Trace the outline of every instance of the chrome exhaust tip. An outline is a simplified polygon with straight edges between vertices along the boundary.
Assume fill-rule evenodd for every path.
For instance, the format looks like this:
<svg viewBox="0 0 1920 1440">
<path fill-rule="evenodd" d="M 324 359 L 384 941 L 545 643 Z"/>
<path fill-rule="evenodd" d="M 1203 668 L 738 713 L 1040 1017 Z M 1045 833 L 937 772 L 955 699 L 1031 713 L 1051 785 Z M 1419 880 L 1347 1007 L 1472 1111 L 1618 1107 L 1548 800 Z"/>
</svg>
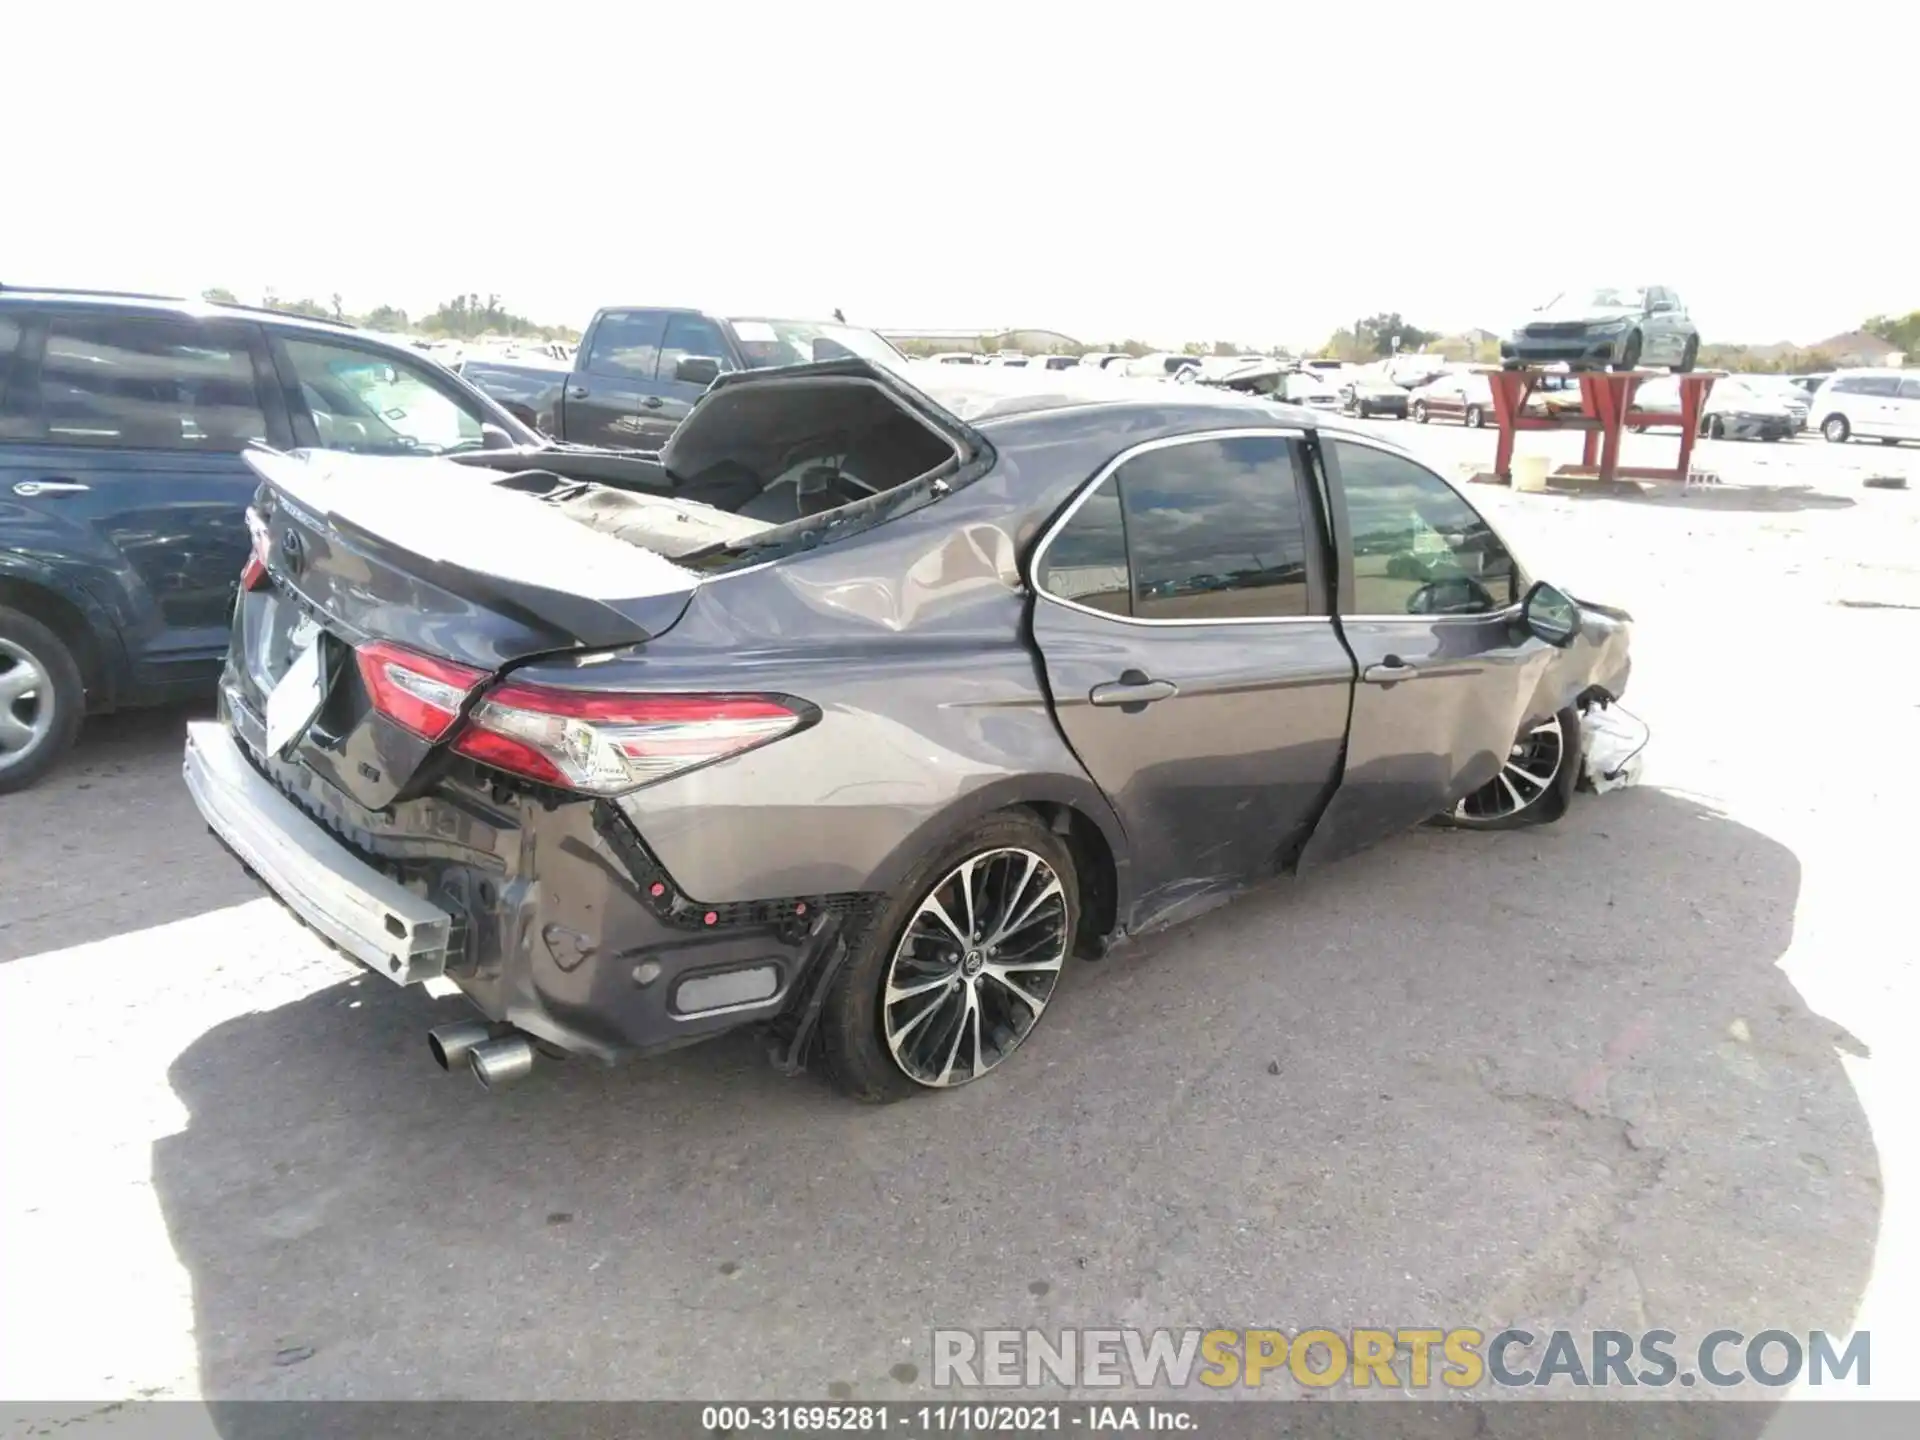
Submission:
<svg viewBox="0 0 1920 1440">
<path fill-rule="evenodd" d="M 524 1078 L 532 1072 L 536 1057 L 534 1046 L 524 1034 L 511 1034 L 500 1038 L 488 1040 L 470 1049 L 468 1057 L 472 1072 L 483 1088 L 490 1090 L 503 1087 Z"/>
<path fill-rule="evenodd" d="M 471 1052 L 491 1039 L 494 1032 L 490 1024 L 475 1021 L 459 1023 L 440 1027 L 430 1030 L 427 1037 L 432 1057 L 442 1070 L 450 1071 L 468 1066 Z"/>
</svg>

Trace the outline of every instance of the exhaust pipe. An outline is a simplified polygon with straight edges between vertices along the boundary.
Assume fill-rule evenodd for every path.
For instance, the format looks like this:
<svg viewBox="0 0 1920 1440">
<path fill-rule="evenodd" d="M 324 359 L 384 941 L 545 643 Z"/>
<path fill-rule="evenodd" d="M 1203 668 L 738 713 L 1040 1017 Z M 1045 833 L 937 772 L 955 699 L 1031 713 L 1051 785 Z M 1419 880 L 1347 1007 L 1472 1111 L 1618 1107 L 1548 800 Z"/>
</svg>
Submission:
<svg viewBox="0 0 1920 1440">
<path fill-rule="evenodd" d="M 461 1022 L 429 1030 L 428 1041 L 432 1057 L 442 1070 L 450 1071 L 468 1067 L 472 1050 L 494 1038 L 494 1029 L 486 1022 Z"/>
<path fill-rule="evenodd" d="M 490 1039 L 470 1049 L 467 1056 L 473 1073 L 483 1088 L 490 1090 L 503 1087 L 526 1077 L 533 1070 L 536 1052 L 530 1038 L 515 1032 L 498 1039 Z"/>
</svg>

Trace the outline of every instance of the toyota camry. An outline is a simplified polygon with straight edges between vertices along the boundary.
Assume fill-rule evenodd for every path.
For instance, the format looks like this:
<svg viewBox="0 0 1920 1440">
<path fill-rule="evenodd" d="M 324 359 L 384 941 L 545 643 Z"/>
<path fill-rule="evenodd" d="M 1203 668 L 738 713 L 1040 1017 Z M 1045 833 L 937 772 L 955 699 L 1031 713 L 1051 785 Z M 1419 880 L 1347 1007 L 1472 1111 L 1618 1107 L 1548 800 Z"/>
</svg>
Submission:
<svg viewBox="0 0 1920 1440">
<path fill-rule="evenodd" d="M 969 1083 L 1007 1064 L 1047 1013 L 1066 963 L 1192 916 L 1283 872 L 1308 871 L 1424 821 L 1482 830 L 1555 820 L 1593 768 L 1583 735 L 1627 682 L 1629 617 L 1540 581 L 1454 486 L 1403 450 L 1330 414 L 1197 387 L 1149 387 L 1069 371 L 1033 376 L 929 365 L 913 380 L 852 360 L 722 376 L 640 478 L 615 488 L 569 469 L 587 458 L 482 452 L 452 460 L 254 450 L 259 488 L 218 718 L 189 727 L 184 774 L 209 827 L 296 915 L 351 958 L 397 983 L 456 985 L 479 1013 L 428 1036 L 435 1058 L 498 1086 L 561 1054 L 613 1061 L 757 1025 L 786 1069 L 818 1065 L 854 1096 L 877 1101 Z"/>
</svg>

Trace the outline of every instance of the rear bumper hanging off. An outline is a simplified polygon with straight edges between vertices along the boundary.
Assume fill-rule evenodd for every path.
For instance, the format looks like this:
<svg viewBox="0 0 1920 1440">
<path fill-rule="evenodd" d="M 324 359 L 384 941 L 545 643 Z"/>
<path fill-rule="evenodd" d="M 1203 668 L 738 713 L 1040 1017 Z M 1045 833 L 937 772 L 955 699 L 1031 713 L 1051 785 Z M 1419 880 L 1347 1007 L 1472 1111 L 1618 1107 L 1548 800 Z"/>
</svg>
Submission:
<svg viewBox="0 0 1920 1440">
<path fill-rule="evenodd" d="M 247 762 L 230 732 L 218 722 L 190 723 L 182 766 L 187 786 L 211 830 L 300 918 L 347 954 L 398 984 L 413 984 L 445 973 L 453 917 L 362 861 L 283 796 Z"/>
</svg>

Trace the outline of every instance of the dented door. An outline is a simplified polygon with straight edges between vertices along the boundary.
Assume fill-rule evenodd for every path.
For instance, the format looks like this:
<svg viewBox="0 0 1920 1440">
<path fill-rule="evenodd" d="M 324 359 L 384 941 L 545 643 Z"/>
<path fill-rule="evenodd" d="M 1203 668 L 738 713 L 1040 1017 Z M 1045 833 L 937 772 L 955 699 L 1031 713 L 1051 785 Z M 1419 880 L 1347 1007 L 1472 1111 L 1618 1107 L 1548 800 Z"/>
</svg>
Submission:
<svg viewBox="0 0 1920 1440">
<path fill-rule="evenodd" d="M 1341 782 L 1302 859 L 1314 863 L 1336 859 L 1448 809 L 1496 775 L 1536 699 L 1557 652 L 1531 636 L 1520 621 L 1518 604 L 1527 583 L 1505 545 L 1473 508 L 1440 477 L 1399 453 L 1343 437 L 1322 446 L 1341 557 L 1338 587 L 1342 630 L 1358 672 Z"/>
<path fill-rule="evenodd" d="M 1131 929 L 1178 918 L 1283 867 L 1296 856 L 1337 775 L 1352 683 L 1352 664 L 1322 603 L 1323 545 L 1299 486 L 1296 439 L 1287 436 L 1228 432 L 1138 446 L 1094 481 L 1036 550 L 1033 628 L 1058 724 L 1085 769 L 1112 801 L 1132 845 L 1137 902 L 1126 922 Z"/>
</svg>

